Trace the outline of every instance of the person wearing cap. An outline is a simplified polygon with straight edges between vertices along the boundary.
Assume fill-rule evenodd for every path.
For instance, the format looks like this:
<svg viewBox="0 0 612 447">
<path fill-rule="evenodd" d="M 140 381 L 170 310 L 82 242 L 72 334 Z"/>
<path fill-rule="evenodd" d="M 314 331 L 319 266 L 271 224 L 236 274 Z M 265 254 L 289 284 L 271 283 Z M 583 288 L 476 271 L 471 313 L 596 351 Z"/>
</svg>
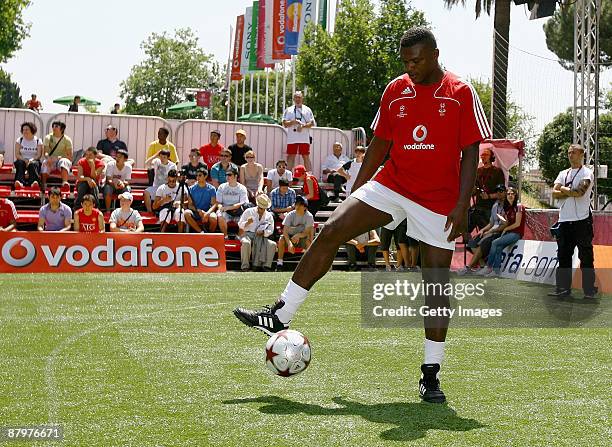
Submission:
<svg viewBox="0 0 612 447">
<path fill-rule="evenodd" d="M 94 198 L 94 204 L 97 208 L 99 205 L 98 199 L 99 193 L 98 186 L 99 186 L 104 168 L 105 167 L 103 162 L 97 158 L 97 149 L 92 146 L 85 151 L 84 157 L 80 159 L 77 163 L 78 172 L 77 177 L 77 196 L 74 203 L 74 208 L 77 209 L 80 207 L 82 198 L 86 194 L 91 194 Z"/>
<path fill-rule="evenodd" d="M 129 182 L 131 181 L 132 167 L 127 163 L 128 153 L 126 149 L 119 149 L 115 155 L 115 159 L 111 160 L 106 167 L 106 183 L 104 187 L 104 192 L 105 210 L 110 210 L 112 198 L 113 194 L 119 194 L 130 190 Z"/>
<path fill-rule="evenodd" d="M 314 217 L 308 210 L 308 200 L 302 196 L 296 196 L 295 209 L 289 212 L 283 220 L 283 233 L 278 242 L 278 250 L 277 269 L 282 271 L 285 248 L 291 254 L 295 253 L 295 248 L 301 248 L 307 250 L 314 239 Z"/>
<path fill-rule="evenodd" d="M 103 233 L 105 230 L 105 225 L 103 213 L 94 207 L 94 197 L 90 194 L 85 194 L 82 199 L 82 208 L 78 209 L 74 214 L 74 231 L 86 233 Z"/>
<path fill-rule="evenodd" d="M 344 164 L 350 161 L 348 157 L 342 153 L 343 147 L 340 142 L 334 142 L 332 149 L 332 154 L 328 155 L 321 167 L 322 171 L 322 179 L 325 181 L 334 185 L 334 197 L 330 200 L 338 202 L 342 184 L 346 183 L 346 178 L 338 172 Z"/>
<path fill-rule="evenodd" d="M 105 130 L 105 139 L 99 140 L 96 146 L 98 153 L 98 158 L 103 158 L 104 155 L 113 159 L 116 158 L 117 151 L 121 149 L 125 150 L 127 152 L 128 149 L 126 144 L 122 140 L 118 139 L 118 131 L 116 126 L 110 123 Z M 108 164 L 109 160 L 104 162 Z"/>
<path fill-rule="evenodd" d="M 187 185 L 191 186 L 195 184 L 197 180 L 197 172 L 203 168 L 204 168 L 208 171 L 207 165 L 200 161 L 200 153 L 198 148 L 194 148 L 190 150 L 189 159 L 189 163 L 182 166 L 181 171 L 185 173 L 185 177 Z"/>
<path fill-rule="evenodd" d="M 346 183 L 345 188 L 347 197 L 351 194 L 353 185 L 356 179 L 362 164 L 365 157 L 366 149 L 364 146 L 357 146 L 354 151 L 354 158 L 345 163 L 345 164 L 337 170 L 338 174 L 342 176 L 346 179 Z"/>
<path fill-rule="evenodd" d="M 245 155 L 248 151 L 254 150 L 249 146 L 245 144 L 247 136 L 246 130 L 240 129 L 236 130 L 236 143 L 232 144 L 228 148 L 231 152 L 231 162 L 240 167 L 247 162 Z"/>
<path fill-rule="evenodd" d="M 138 211 L 131 208 L 133 197 L 130 192 L 123 192 L 118 196 L 120 203 L 120 208 L 115 209 L 111 214 L 109 221 L 110 232 L 135 232 L 139 233 L 144 232 L 144 226 L 141 215 Z"/>
<path fill-rule="evenodd" d="M 267 195 L 261 194 L 256 197 L 256 207 L 252 207 L 245 210 L 242 214 L 238 222 L 238 226 L 240 230 L 241 254 L 241 271 L 248 271 L 250 266 L 251 260 L 254 268 L 261 267 L 265 270 L 271 270 L 273 260 L 276 249 L 276 243 L 269 239 L 274 230 L 274 221 L 272 213 L 267 210 L 270 206 L 271 202 Z"/>
<path fill-rule="evenodd" d="M 304 165 L 298 165 L 293 170 L 293 175 L 294 179 L 304 182 L 302 187 L 304 195 L 308 202 L 308 210 L 312 213 L 313 217 L 318 212 L 320 204 L 320 193 L 319 184 L 315 176 L 308 172 Z"/>
<path fill-rule="evenodd" d="M 153 181 L 151 186 L 145 189 L 144 198 L 145 206 L 148 212 L 152 212 L 152 198 L 154 199 L 158 188 L 166 183 L 169 171 L 173 170 L 176 171 L 177 167 L 175 163 L 170 160 L 171 153 L 168 149 L 163 149 L 156 153 L 145 161 L 145 165 L 148 169 L 152 169 L 154 173 Z"/>
<path fill-rule="evenodd" d="M 460 276 L 472 274 L 478 274 L 484 267 L 480 268 L 481 260 L 486 260 L 490 251 L 492 242 L 500 236 L 503 229 L 505 216 L 504 209 L 504 203 L 506 199 L 506 186 L 502 183 L 496 186 L 493 190 L 496 194 L 498 198 L 492 208 L 489 223 L 481 229 L 478 232 L 474 239 L 470 240 L 467 248 L 473 250 L 472 258 L 468 264 L 456 272 Z"/>
<path fill-rule="evenodd" d="M 184 210 L 184 218 L 188 225 L 197 232 L 204 232 L 205 229 L 213 233 L 217 227 L 217 216 L 215 212 L 217 208 L 216 203 L 216 190 L 214 186 L 206 182 L 208 175 L 207 168 L 203 167 L 197 171 L 197 183 L 193 185 L 189 188 L 189 198 L 190 196 L 189 208 Z"/>
<path fill-rule="evenodd" d="M 243 212 L 243 205 L 248 204 L 248 193 L 246 187 L 238 182 L 238 169 L 230 168 L 226 173 L 227 182 L 221 184 L 217 190 L 216 196 L 217 206 L 217 216 L 219 228 L 227 238 L 227 226 L 228 222 L 238 222 Z"/>
<path fill-rule="evenodd" d="M 207 167 L 210 170 L 214 164 L 220 161 L 220 155 L 224 147 L 219 141 L 222 133 L 218 130 L 212 130 L 210 134 L 210 141 L 208 144 L 204 145 L 199 148 L 199 153 Z"/>
<path fill-rule="evenodd" d="M 307 171 L 311 171 L 312 168 L 310 160 L 310 128 L 316 126 L 316 122 L 312 110 L 303 103 L 303 93 L 300 91 L 296 91 L 293 96 L 294 104 L 284 111 L 282 124 L 287 130 L 287 158 L 289 169 L 292 169 L 295 163 L 295 159 L 298 154 L 303 157 L 303 163 Z"/>
<path fill-rule="evenodd" d="M 210 172 L 211 182 L 215 188 L 219 189 L 219 186 L 227 181 L 226 177 L 226 173 L 229 169 L 238 171 L 239 169 L 237 165 L 231 162 L 232 152 L 228 149 L 222 149 L 220 153 L 220 161 L 214 164 Z"/>
</svg>

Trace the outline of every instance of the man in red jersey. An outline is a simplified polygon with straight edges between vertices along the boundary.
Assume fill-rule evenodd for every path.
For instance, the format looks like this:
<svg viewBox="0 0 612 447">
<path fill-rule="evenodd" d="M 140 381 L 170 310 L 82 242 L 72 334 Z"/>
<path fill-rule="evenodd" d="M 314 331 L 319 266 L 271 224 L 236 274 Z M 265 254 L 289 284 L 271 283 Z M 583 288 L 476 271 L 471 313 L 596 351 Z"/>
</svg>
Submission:
<svg viewBox="0 0 612 447">
<path fill-rule="evenodd" d="M 220 153 L 225 147 L 219 143 L 219 141 L 221 134 L 219 130 L 212 130 L 210 134 L 210 142 L 207 144 L 199 148 L 199 152 L 204 162 L 207 166 L 207 169 L 210 170 L 214 164 L 220 161 Z"/>
<path fill-rule="evenodd" d="M 392 229 L 407 218 L 407 235 L 420 241 L 424 283 L 445 284 L 449 281 L 449 269 L 454 248 L 454 240 L 464 231 L 470 198 L 476 175 L 479 143 L 491 134 L 480 102 L 473 88 L 453 74 L 442 69 L 438 61 L 439 52 L 434 35 L 423 26 L 407 30 L 400 42 L 400 56 L 407 72 L 390 82 L 383 93 L 378 112 L 372 124 L 374 135 L 354 185 L 352 195 L 337 208 L 300 262 L 285 290 L 275 304 L 266 309 L 255 311 L 238 308 L 233 312 L 243 323 L 269 334 L 285 329 L 313 285 L 329 270 L 339 246 L 346 241 L 377 227 L 386 226 Z M 445 395 L 440 389 L 438 375 L 444 355 L 444 346 L 449 318 L 443 316 L 425 317 L 425 359 L 421 368 L 422 376 L 419 382 L 419 393 L 425 401 L 438 403 L 445 402 Z M 425 304 L 431 308 L 449 308 L 449 296 L 426 294 Z M 390 149 L 390 157 L 378 174 L 372 178 Z"/>
</svg>

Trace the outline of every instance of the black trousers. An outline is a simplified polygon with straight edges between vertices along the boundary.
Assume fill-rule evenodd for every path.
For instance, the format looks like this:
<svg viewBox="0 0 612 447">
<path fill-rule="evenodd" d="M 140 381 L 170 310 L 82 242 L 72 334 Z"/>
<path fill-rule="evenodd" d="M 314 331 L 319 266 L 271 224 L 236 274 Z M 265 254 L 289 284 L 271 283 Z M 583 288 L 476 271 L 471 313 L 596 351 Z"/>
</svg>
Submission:
<svg viewBox="0 0 612 447">
<path fill-rule="evenodd" d="M 94 206 L 99 209 L 99 191 L 97 186 L 92 188 L 87 182 L 79 182 L 77 185 L 77 196 L 74 202 L 74 210 L 78 210 L 81 206 L 83 196 L 87 194 L 91 194 L 94 198 Z"/>
<path fill-rule="evenodd" d="M 578 254 L 580 261 L 580 266 L 582 273 L 582 282 L 584 294 L 596 293 L 595 284 L 594 257 L 592 244 L 593 236 L 593 226 L 592 215 L 587 218 L 579 221 L 564 222 L 560 223 L 560 233 L 557 240 L 558 250 L 557 256 L 559 263 L 556 272 L 556 284 L 557 290 L 567 290 L 571 289 L 572 276 L 572 258 L 575 248 L 578 247 Z"/>
<path fill-rule="evenodd" d="M 14 161 L 15 171 L 15 181 L 19 181 L 26 186 L 30 186 L 35 181 L 40 182 L 40 176 L 41 164 L 39 160 L 31 159 L 26 168 L 26 162 L 21 159 Z M 25 176 L 27 170 L 28 176 L 27 182 Z"/>
<path fill-rule="evenodd" d="M 327 180 L 328 183 L 333 183 L 334 185 L 334 194 L 337 198 L 338 197 L 341 191 L 341 185 L 347 182 L 346 178 L 337 173 L 333 173 L 328 175 Z"/>
</svg>

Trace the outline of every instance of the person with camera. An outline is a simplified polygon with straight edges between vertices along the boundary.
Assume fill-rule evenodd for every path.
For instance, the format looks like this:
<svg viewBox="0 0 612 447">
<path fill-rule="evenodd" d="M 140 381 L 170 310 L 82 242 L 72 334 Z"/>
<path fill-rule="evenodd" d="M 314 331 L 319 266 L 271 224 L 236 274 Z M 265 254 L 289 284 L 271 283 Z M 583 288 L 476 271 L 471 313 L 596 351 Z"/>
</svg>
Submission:
<svg viewBox="0 0 612 447">
<path fill-rule="evenodd" d="M 495 155 L 492 149 L 488 148 L 483 150 L 480 156 L 482 164 L 478 169 L 473 195 L 476 198 L 475 203 L 470 209 L 468 213 L 468 222 L 467 233 L 469 234 L 476 228 L 481 229 L 487 225 L 489 221 L 492 207 L 499 197 L 495 189 L 498 184 L 505 184 L 505 178 L 503 170 L 493 164 L 495 161 Z"/>
<path fill-rule="evenodd" d="M 559 201 L 559 222 L 551 230 L 557 241 L 558 249 L 558 266 L 556 270 L 556 289 L 548 295 L 562 298 L 571 296 L 572 270 L 572 257 L 577 246 L 582 274 L 582 285 L 585 299 L 593 299 L 598 290 L 595 284 L 594 258 L 592 242 L 594 234 L 593 227 L 593 221 L 590 206 L 590 200 L 594 179 L 594 175 L 592 170 L 583 165 L 584 148 L 577 144 L 571 144 L 567 151 L 570 167 L 560 172 L 554 182 L 553 197 Z"/>
<path fill-rule="evenodd" d="M 267 195 L 261 194 L 256 197 L 256 207 L 252 207 L 245 210 L 242 214 L 238 222 L 238 226 L 240 230 L 241 251 L 241 271 L 248 271 L 251 261 L 254 268 L 263 267 L 263 271 L 270 271 L 276 249 L 276 243 L 269 238 L 274 233 L 274 222 L 272 213 L 267 210 L 270 206 L 271 202 Z"/>
<path fill-rule="evenodd" d="M 303 93 L 297 90 L 293 95 L 294 105 L 289 107 L 284 111 L 282 124 L 287 130 L 287 159 L 289 170 L 294 168 L 296 155 L 302 155 L 303 159 L 303 164 L 307 171 L 311 171 L 312 167 L 310 159 L 310 149 L 311 139 L 309 129 L 317 125 L 312 111 L 308 106 L 303 104 Z"/>
<path fill-rule="evenodd" d="M 245 186 L 238 182 L 238 170 L 234 168 L 229 168 L 226 173 L 227 182 L 223 183 L 218 187 L 216 195 L 217 205 L 217 219 L 219 228 L 226 238 L 228 234 L 227 230 L 228 222 L 238 222 L 243 212 L 243 206 L 248 203 L 248 192 Z"/>
<path fill-rule="evenodd" d="M 166 232 L 169 224 L 172 219 L 178 223 L 180 233 L 182 229 L 181 215 L 184 211 L 185 205 L 184 201 L 188 200 L 188 193 L 185 193 L 185 188 L 184 181 L 181 189 L 179 193 L 178 173 L 175 169 L 171 169 L 168 173 L 166 183 L 158 187 L 155 196 L 155 200 L 152 207 L 154 211 L 159 212 L 159 218 L 158 223 L 161 223 L 161 233 Z"/>
</svg>

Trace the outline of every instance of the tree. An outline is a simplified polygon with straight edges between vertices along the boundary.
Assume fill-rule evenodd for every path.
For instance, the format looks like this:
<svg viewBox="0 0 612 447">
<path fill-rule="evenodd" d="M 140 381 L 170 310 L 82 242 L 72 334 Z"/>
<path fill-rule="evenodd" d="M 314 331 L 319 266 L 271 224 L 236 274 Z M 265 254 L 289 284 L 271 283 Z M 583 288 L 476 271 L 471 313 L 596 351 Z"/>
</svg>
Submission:
<svg viewBox="0 0 612 447">
<path fill-rule="evenodd" d="M 0 3 L 0 63 L 6 62 L 15 52 L 21 48 L 21 41 L 29 34 L 30 24 L 24 22 L 22 15 L 23 10 L 31 3 L 30 0 L 2 0 Z"/>
<path fill-rule="evenodd" d="M 132 114 L 166 116 L 168 107 L 185 100 L 185 88 L 204 88 L 208 85 L 212 75 L 210 66 L 211 56 L 204 53 L 198 45 L 198 39 L 190 28 L 175 30 L 174 38 L 163 34 L 152 33 L 141 45 L 147 57 L 144 61 L 133 67 L 128 78 L 121 83 L 121 97 L 125 102 L 125 113 Z"/>
<path fill-rule="evenodd" d="M 20 94 L 20 89 L 16 83 L 12 82 L 10 75 L 4 71 L 0 67 L 0 107 L 15 108 L 19 108 L 23 107 L 23 103 Z"/>
<path fill-rule="evenodd" d="M 507 138 L 506 118 L 507 114 L 507 85 L 509 30 L 510 30 L 510 0 L 474 0 L 476 18 L 478 18 L 484 9 L 490 16 L 491 5 L 494 5 L 494 32 L 493 76 L 492 123 L 493 138 Z M 446 6 L 450 8 L 460 3 L 465 6 L 466 0 L 444 0 Z"/>
<path fill-rule="evenodd" d="M 557 9 L 553 16 L 543 26 L 546 38 L 546 42 L 548 49 L 556 54 L 559 59 L 559 63 L 565 68 L 569 70 L 573 70 L 574 58 L 574 26 L 575 6 L 573 3 Z M 602 6 L 599 25 L 599 35 L 600 61 L 604 67 L 612 61 L 612 2 L 608 1 L 602 1 Z"/>
<path fill-rule="evenodd" d="M 330 35 L 317 25 L 310 22 L 305 31 L 305 37 L 296 68 L 297 85 L 308 89 L 306 101 L 315 113 L 318 125 L 343 128 L 362 126 L 367 128 L 377 111 L 381 94 L 389 81 L 404 72 L 398 57 L 398 47 L 401 36 L 409 27 L 427 24 L 422 13 L 407 7 L 404 0 L 381 0 L 378 16 L 370 0 L 343 0 L 337 12 L 334 35 Z"/>
</svg>

